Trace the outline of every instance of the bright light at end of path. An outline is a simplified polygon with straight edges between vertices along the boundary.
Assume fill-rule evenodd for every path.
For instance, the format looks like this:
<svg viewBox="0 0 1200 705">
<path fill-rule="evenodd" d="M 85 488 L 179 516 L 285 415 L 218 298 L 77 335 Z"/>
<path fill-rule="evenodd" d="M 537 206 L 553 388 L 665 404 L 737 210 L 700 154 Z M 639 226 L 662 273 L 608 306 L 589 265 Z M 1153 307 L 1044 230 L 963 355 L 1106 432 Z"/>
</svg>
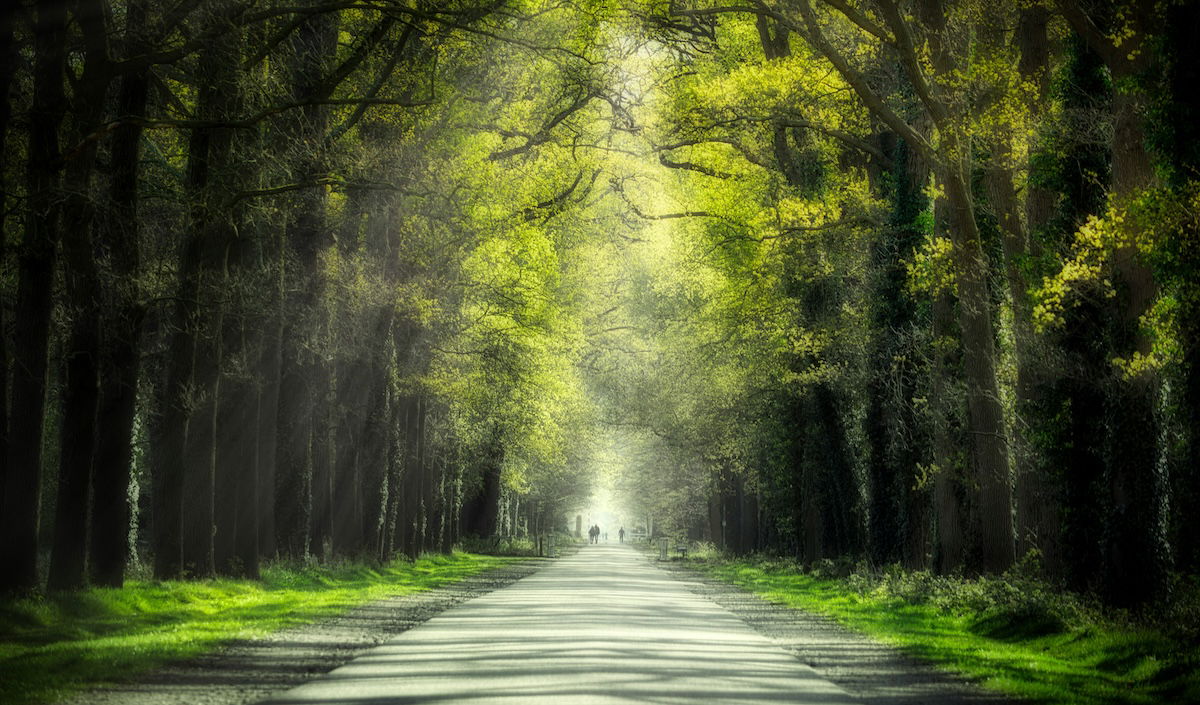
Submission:
<svg viewBox="0 0 1200 705">
<path fill-rule="evenodd" d="M 615 539 L 615 533 L 627 520 L 623 515 L 621 508 L 615 505 L 610 488 L 606 487 L 599 487 L 589 500 L 587 505 L 582 513 L 585 528 L 594 525 L 599 525 L 602 531 L 612 534 L 611 538 Z"/>
</svg>

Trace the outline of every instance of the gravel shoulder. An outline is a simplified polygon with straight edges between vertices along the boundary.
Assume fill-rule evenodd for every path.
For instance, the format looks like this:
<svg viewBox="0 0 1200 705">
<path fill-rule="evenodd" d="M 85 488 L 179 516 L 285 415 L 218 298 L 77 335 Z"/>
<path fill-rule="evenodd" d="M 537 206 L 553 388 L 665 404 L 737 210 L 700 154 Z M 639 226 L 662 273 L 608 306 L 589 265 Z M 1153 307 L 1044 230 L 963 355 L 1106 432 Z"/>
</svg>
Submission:
<svg viewBox="0 0 1200 705">
<path fill-rule="evenodd" d="M 848 629 L 829 618 L 774 603 L 737 586 L 714 579 L 674 561 L 660 562 L 647 556 L 674 577 L 686 583 L 691 591 L 706 597 L 730 611 L 753 629 L 788 651 L 819 674 L 870 705 L 1014 705 L 1021 702 L 985 689 L 960 676 L 941 670 L 930 664 L 906 655 L 891 647 Z"/>
<path fill-rule="evenodd" d="M 359 654 L 453 606 L 505 586 L 531 574 L 547 564 L 548 559 L 528 559 L 478 573 L 452 585 L 418 593 L 393 597 L 363 605 L 331 620 L 283 630 L 258 639 L 233 641 L 218 651 L 163 667 L 125 682 L 78 693 L 62 701 L 60 705 L 240 705 L 257 702 L 273 694 L 295 686 L 348 662 Z"/>
</svg>

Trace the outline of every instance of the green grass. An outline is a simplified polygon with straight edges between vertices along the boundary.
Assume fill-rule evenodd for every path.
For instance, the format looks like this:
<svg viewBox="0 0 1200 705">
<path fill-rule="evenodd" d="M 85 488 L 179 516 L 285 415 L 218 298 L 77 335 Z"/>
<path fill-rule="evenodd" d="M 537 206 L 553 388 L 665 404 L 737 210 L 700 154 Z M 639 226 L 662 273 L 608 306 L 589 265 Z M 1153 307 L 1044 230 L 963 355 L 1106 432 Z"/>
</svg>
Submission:
<svg viewBox="0 0 1200 705">
<path fill-rule="evenodd" d="M 872 574 L 861 572 L 842 578 L 803 572 L 793 563 L 762 559 L 734 560 L 710 558 L 692 562 L 696 567 L 717 578 L 742 586 L 775 602 L 830 616 L 847 626 L 952 671 L 974 678 L 987 688 L 1037 702 L 1097 705 L 1200 702 L 1200 671 L 1195 624 L 1149 626 L 1121 613 L 1106 613 L 1076 596 L 1015 575 L 975 581 L 894 570 Z"/>
<path fill-rule="evenodd" d="M 11 705 L 47 702 L 77 690 L 149 670 L 168 661 L 198 655 L 232 639 L 259 636 L 279 629 L 335 616 L 355 606 L 380 598 L 432 589 L 501 564 L 512 559 L 461 553 L 371 567 L 359 564 L 300 567 L 277 565 L 265 568 L 262 581 L 222 580 L 163 582 L 131 581 L 122 589 L 97 588 L 40 598 L 0 601 L 0 703 Z"/>
</svg>

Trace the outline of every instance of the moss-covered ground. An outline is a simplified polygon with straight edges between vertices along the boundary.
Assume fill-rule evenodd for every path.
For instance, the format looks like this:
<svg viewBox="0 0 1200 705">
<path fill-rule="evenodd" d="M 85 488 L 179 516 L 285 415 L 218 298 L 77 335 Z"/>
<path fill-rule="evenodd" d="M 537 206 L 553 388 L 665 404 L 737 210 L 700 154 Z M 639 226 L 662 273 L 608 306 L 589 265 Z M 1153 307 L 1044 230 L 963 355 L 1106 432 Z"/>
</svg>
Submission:
<svg viewBox="0 0 1200 705">
<path fill-rule="evenodd" d="M 372 600 L 437 588 L 514 559 L 463 553 L 376 565 L 350 564 L 299 566 L 274 565 L 264 569 L 262 580 L 130 581 L 121 589 L 96 588 L 36 598 L 0 601 L 0 704 L 48 702 L 76 690 L 144 672 L 169 661 L 195 656 L 233 639 L 254 637 L 284 628 L 329 618 Z"/>
</svg>

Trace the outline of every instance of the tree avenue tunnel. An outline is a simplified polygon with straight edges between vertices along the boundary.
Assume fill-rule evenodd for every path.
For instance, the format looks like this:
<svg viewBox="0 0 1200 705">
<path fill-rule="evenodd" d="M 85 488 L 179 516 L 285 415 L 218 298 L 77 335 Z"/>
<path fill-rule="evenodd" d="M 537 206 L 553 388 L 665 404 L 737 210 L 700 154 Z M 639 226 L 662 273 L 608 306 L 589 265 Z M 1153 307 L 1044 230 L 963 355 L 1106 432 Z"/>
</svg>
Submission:
<svg viewBox="0 0 1200 705">
<path fill-rule="evenodd" d="M 15 5 L 0 11 L 0 192 L 0 456 L 0 591 L 9 596 L 123 585 L 132 570 L 162 580 L 259 577 L 266 562 L 390 561 L 543 536 L 583 538 L 588 528 L 704 544 L 736 556 L 765 552 L 813 565 L 895 566 L 945 576 L 1025 575 L 1139 614 L 1188 594 L 1200 557 L 1200 400 L 1197 187 L 1196 3 L 1057 2 L 761 0 L 734 6 L 697 0 L 488 0 L 341 2 L 83 0 Z"/>
</svg>

